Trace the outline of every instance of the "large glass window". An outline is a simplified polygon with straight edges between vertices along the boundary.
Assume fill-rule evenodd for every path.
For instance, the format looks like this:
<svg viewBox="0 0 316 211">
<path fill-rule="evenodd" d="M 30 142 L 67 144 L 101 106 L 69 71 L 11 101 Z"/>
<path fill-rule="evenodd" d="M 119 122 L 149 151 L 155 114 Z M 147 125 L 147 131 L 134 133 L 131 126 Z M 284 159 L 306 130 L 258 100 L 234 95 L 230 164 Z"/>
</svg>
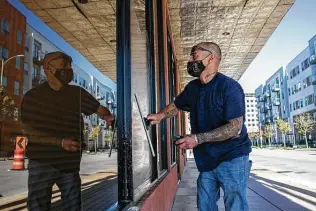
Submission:
<svg viewBox="0 0 316 211">
<path fill-rule="evenodd" d="M 16 59 L 16 63 L 15 67 L 18 69 L 22 68 L 21 67 L 21 58 L 19 57 L 14 58 Z"/>
</svg>

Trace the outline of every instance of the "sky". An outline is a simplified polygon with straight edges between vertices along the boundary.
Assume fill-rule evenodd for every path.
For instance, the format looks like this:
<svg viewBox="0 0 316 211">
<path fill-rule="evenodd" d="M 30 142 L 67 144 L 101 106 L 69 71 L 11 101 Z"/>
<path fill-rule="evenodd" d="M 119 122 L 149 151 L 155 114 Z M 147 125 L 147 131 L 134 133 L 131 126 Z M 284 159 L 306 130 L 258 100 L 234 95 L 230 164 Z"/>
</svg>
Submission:
<svg viewBox="0 0 316 211">
<path fill-rule="evenodd" d="M 245 92 L 252 93 L 271 76 L 281 67 L 285 66 L 289 63 L 301 52 L 308 46 L 308 42 L 316 33 L 316 0 L 297 0 L 282 20 L 277 28 L 261 51 L 247 69 L 239 81 Z"/>
<path fill-rule="evenodd" d="M 8 0 L 8 2 L 20 11 L 26 18 L 28 24 L 39 32 L 43 35 L 50 41 L 63 51 L 72 57 L 74 63 L 81 68 L 99 80 L 100 82 L 109 86 L 112 88 L 116 88 L 116 83 L 113 82 L 109 77 L 105 76 L 100 72 L 83 56 L 79 52 L 73 48 L 62 38 L 48 26 L 29 10 L 18 0 Z"/>
</svg>

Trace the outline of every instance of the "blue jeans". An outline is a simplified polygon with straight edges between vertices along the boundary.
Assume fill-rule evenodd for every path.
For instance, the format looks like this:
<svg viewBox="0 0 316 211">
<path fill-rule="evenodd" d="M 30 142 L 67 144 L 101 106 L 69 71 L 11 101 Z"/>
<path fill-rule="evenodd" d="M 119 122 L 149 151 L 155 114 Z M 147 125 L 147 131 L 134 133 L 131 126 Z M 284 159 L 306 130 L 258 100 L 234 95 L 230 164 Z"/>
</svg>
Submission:
<svg viewBox="0 0 316 211">
<path fill-rule="evenodd" d="M 81 211 L 81 180 L 79 174 L 79 172 L 69 173 L 62 172 L 50 165 L 39 162 L 34 160 L 30 160 L 28 167 L 29 172 L 28 183 L 28 192 L 27 209 L 30 211 L 47 211 L 51 210 L 52 188 L 55 183 L 57 185 L 61 193 L 61 197 L 63 205 L 63 211 Z"/>
<path fill-rule="evenodd" d="M 218 211 L 218 207 L 217 203 L 220 197 L 220 188 L 222 188 L 224 192 L 224 202 L 226 211 L 247 211 L 249 210 L 247 201 L 246 197 L 247 183 L 250 173 L 251 165 L 251 161 L 249 161 L 249 155 L 236 158 L 230 161 L 223 162 L 219 165 L 213 170 L 208 172 L 200 172 L 197 182 L 197 203 L 199 211 Z"/>
</svg>

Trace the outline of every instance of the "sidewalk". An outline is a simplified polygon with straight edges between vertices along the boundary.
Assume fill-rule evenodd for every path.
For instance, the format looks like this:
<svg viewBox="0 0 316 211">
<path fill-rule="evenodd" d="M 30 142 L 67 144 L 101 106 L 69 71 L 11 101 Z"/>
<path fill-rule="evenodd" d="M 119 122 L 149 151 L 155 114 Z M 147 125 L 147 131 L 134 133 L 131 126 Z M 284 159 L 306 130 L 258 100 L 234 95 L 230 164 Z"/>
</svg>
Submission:
<svg viewBox="0 0 316 211">
<path fill-rule="evenodd" d="M 87 175 L 81 175 L 82 184 L 81 188 L 82 192 L 82 198 L 83 210 L 96 211 L 102 210 L 106 210 L 110 206 L 117 202 L 117 169 L 105 169 L 105 170 L 95 173 Z M 27 192 L 24 192 L 16 195 L 0 198 L 0 211 L 26 210 Z M 53 188 L 52 203 L 52 210 L 62 210 L 60 192 L 55 184 Z"/>
<path fill-rule="evenodd" d="M 316 210 L 316 193 L 312 190 L 304 187 L 300 187 L 286 182 L 286 178 L 283 178 L 279 175 L 274 175 L 277 173 L 267 172 L 267 170 L 257 167 L 254 163 L 248 185 L 247 197 L 250 211 L 256 210 L 257 211 L 295 211 Z M 197 210 L 196 203 L 196 180 L 199 173 L 195 164 L 194 158 L 189 158 L 181 181 L 180 182 L 172 210 L 173 211 L 193 211 Z M 221 198 L 219 202 L 219 210 L 224 211 L 223 194 L 221 190 Z"/>
</svg>

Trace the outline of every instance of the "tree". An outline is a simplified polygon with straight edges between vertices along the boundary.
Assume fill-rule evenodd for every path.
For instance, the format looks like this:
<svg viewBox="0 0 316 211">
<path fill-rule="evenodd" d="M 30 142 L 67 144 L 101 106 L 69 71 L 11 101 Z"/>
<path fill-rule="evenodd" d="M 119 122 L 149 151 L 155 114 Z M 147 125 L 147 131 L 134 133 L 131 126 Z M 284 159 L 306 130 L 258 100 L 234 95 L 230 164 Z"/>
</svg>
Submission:
<svg viewBox="0 0 316 211">
<path fill-rule="evenodd" d="M 265 125 L 264 132 L 264 136 L 268 139 L 269 143 L 269 147 L 271 147 L 271 138 L 273 135 L 273 131 L 272 133 L 271 126 L 269 125 Z"/>
<path fill-rule="evenodd" d="M 312 131 L 314 126 L 315 122 L 311 117 L 309 113 L 304 113 L 298 116 L 294 119 L 294 123 L 297 129 L 298 133 L 303 134 L 304 134 L 306 145 L 307 149 L 308 148 L 307 133 Z"/>
<path fill-rule="evenodd" d="M 0 121 L 5 120 L 13 120 L 14 116 L 15 112 L 16 114 L 16 109 L 14 103 L 14 99 L 13 101 L 12 97 L 5 95 L 5 93 L 3 91 L 3 87 L 0 86 Z"/>
<path fill-rule="evenodd" d="M 248 136 L 251 140 L 253 142 L 253 140 L 257 140 L 258 141 L 260 137 L 260 133 L 258 132 L 251 132 L 247 134 L 249 135 Z M 251 144 L 253 145 L 253 143 Z"/>
<path fill-rule="evenodd" d="M 283 120 L 282 119 L 278 119 L 277 122 L 277 126 L 280 131 L 281 131 L 282 135 L 283 143 L 284 143 L 284 147 L 286 147 L 285 138 L 285 134 L 289 132 L 290 130 L 291 132 L 291 128 L 289 124 Z"/>
<path fill-rule="evenodd" d="M 97 138 L 99 134 L 101 129 L 99 125 L 97 126 L 91 131 L 89 135 L 89 139 L 93 139 Z"/>
</svg>

